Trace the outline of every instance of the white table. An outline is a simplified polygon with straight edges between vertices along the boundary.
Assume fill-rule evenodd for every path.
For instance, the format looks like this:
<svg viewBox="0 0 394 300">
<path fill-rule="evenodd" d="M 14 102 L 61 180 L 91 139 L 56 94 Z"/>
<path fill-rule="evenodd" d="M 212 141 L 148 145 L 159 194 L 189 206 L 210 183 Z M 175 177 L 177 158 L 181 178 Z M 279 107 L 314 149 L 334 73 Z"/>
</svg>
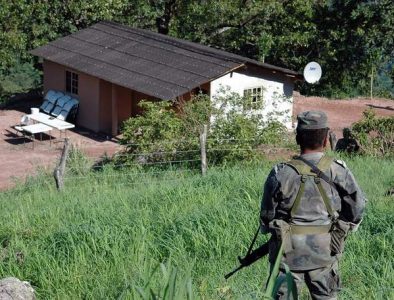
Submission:
<svg viewBox="0 0 394 300">
<path fill-rule="evenodd" d="M 39 112 L 40 113 L 31 114 L 27 115 L 30 119 L 35 121 L 49 126 L 59 130 L 60 132 L 60 138 L 61 136 L 61 132 L 64 131 L 65 133 L 66 138 L 67 136 L 67 129 L 75 128 L 75 125 L 71 123 L 58 119 L 56 117 Z"/>
<path fill-rule="evenodd" d="M 30 119 L 49 126 L 55 128 L 59 130 L 65 130 L 70 129 L 75 127 L 75 125 L 71 123 L 58 119 L 55 117 L 39 112 L 41 113 L 31 114 L 27 115 Z"/>
<path fill-rule="evenodd" d="M 42 142 L 42 133 L 50 131 L 54 128 L 41 123 L 38 123 L 36 124 L 21 126 L 15 126 L 14 128 L 18 131 L 19 131 L 24 134 L 26 132 L 30 134 L 33 138 L 31 138 L 31 139 L 33 143 L 33 150 L 34 148 L 34 135 L 38 133 L 40 133 L 40 139 Z M 50 146 L 51 144 L 51 135 L 49 135 L 50 139 Z"/>
</svg>

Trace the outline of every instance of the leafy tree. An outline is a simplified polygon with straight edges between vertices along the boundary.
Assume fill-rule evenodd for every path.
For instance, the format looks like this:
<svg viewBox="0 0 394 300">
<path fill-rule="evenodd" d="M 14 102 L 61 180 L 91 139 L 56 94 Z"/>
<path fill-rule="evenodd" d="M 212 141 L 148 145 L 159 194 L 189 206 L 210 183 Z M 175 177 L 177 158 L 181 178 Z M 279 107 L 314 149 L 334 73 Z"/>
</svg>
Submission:
<svg viewBox="0 0 394 300">
<path fill-rule="evenodd" d="M 0 74 L 0 94 L 6 97 L 8 97 L 18 93 L 24 93 L 28 91 L 39 87 L 41 80 L 40 76 L 40 72 L 34 68 L 32 64 L 26 63 L 22 64 L 18 64 L 15 66 L 10 68 L 6 74 Z"/>
<path fill-rule="evenodd" d="M 323 67 L 323 78 L 318 85 L 301 84 L 298 88 L 305 93 L 337 97 L 369 94 L 372 85 L 374 93 L 391 96 L 392 73 L 394 41 L 394 2 L 390 0 L 369 1 L 343 0 L 290 0 L 279 1 L 269 0 L 262 1 L 250 0 L 184 0 L 94 0 L 90 1 L 78 0 L 12 0 L 0 0 L 0 72 L 5 73 L 10 68 L 18 64 L 33 61 L 28 51 L 55 39 L 91 25 L 101 20 L 113 20 L 136 27 L 144 28 L 177 37 L 201 43 L 279 66 L 301 71 L 307 62 L 313 60 L 318 61 Z"/>
</svg>

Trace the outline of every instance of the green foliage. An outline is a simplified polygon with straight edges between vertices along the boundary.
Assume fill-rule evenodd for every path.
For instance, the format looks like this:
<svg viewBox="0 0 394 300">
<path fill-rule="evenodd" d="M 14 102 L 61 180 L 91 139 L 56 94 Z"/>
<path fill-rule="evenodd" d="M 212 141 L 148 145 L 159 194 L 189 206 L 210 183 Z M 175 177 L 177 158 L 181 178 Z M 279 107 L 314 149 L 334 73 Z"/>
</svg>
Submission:
<svg viewBox="0 0 394 300">
<path fill-rule="evenodd" d="M 384 156 L 394 156 L 394 116 L 388 117 L 377 117 L 372 109 L 368 109 L 362 114 L 364 115 L 363 119 L 353 124 L 352 128 L 352 132 L 355 138 L 360 142 L 360 146 L 363 153 L 371 155 Z"/>
<path fill-rule="evenodd" d="M 181 132 L 181 120 L 176 116 L 176 112 L 172 109 L 173 103 L 169 101 L 168 102 L 164 101 L 153 102 L 145 101 L 141 101 L 139 105 L 145 113 L 134 118 L 130 118 L 124 122 L 122 134 L 123 136 L 123 141 L 128 144 L 136 144 L 146 146 L 157 141 L 161 141 L 171 139 L 175 137 L 179 137 Z"/>
<path fill-rule="evenodd" d="M 100 0 L 88 1 L 78 0 L 60 1 L 0 0 L 0 73 L 7 73 L 12 66 L 32 61 L 29 50 L 86 27 L 101 20 L 113 20 L 136 27 L 145 28 L 222 49 L 279 66 L 301 71 L 307 62 L 313 60 L 318 61 L 323 67 L 323 77 L 318 85 L 301 84 L 297 87 L 304 93 L 337 97 L 369 95 L 371 76 L 374 95 L 393 96 L 391 71 L 393 63 L 394 34 L 393 29 L 394 4 L 392 0 L 370 1 L 300 1 L 231 1 L 200 1 L 160 0 L 154 1 L 132 0 Z"/>
<path fill-rule="evenodd" d="M 236 93 L 225 92 L 211 102 L 206 95 L 196 95 L 189 101 L 176 104 L 169 102 L 153 102 L 143 101 L 139 104 L 143 110 L 143 115 L 131 118 L 124 122 L 122 134 L 122 141 L 126 146 L 128 156 L 124 153 L 116 158 L 118 163 L 129 161 L 145 162 L 160 161 L 198 160 L 200 156 L 199 136 L 203 125 L 211 123 L 208 132 L 207 152 L 210 163 L 219 163 L 243 159 L 250 160 L 262 155 L 257 149 L 260 144 L 276 144 L 282 141 L 286 130 L 282 124 L 275 119 L 276 113 L 267 117 L 262 116 L 262 110 L 254 110 L 246 109 L 244 104 L 248 99 L 240 96 Z"/>
<path fill-rule="evenodd" d="M 166 300 L 190 300 L 194 299 L 193 295 L 192 284 L 191 280 L 190 275 L 180 279 L 177 268 L 172 266 L 169 261 L 166 265 L 162 263 L 156 267 L 150 277 L 144 280 L 144 286 L 140 287 L 134 286 L 132 292 L 132 299 L 137 299 L 139 298 L 145 300 L 161 299 Z M 160 265 L 161 275 L 160 286 L 156 291 L 152 286 L 157 285 L 151 283 L 152 278 L 155 273 Z M 123 299 L 122 294 L 118 299 Z"/>
<path fill-rule="evenodd" d="M 131 170 L 124 172 L 105 169 L 101 173 L 91 172 L 84 178 L 65 177 L 65 192 L 58 193 L 54 185 L 52 176 L 31 179 L 28 185 L 0 193 L 0 208 L 2 215 L 0 226 L 0 278 L 12 276 L 31 282 L 37 293 L 37 299 L 103 299 L 142 299 L 136 289 L 145 287 L 160 295 L 174 272 L 170 270 L 176 267 L 177 281 L 176 291 L 180 294 L 188 288 L 188 282 L 192 281 L 193 296 L 198 299 L 262 299 L 264 284 L 268 276 L 269 264 L 266 258 L 243 270 L 226 282 L 222 276 L 238 264 L 236 256 L 245 254 L 258 224 L 262 185 L 273 163 L 257 162 L 253 165 L 239 162 L 233 166 L 211 168 L 205 177 L 194 173 L 186 175 L 179 171 L 158 176 Z M 388 159 L 355 156 L 351 158 L 344 158 L 360 184 L 368 199 L 365 217 L 358 232 L 349 236 L 340 266 L 343 288 L 340 294 L 340 299 L 392 299 L 394 280 L 394 255 L 392 246 L 394 242 L 394 203 L 391 196 L 384 196 L 394 177 L 394 161 Z M 257 241 L 258 246 L 270 237 L 260 235 Z M 162 263 L 166 266 L 166 272 L 155 268 Z M 308 299 L 304 289 L 299 299 Z"/>
<path fill-rule="evenodd" d="M 13 65 L 19 60 L 23 62 L 31 60 L 31 56 L 27 53 L 31 49 L 42 45 L 58 37 L 63 36 L 84 28 L 99 20 L 108 19 L 112 19 L 112 17 L 122 13 L 123 9 L 128 3 L 124 0 L 114 0 L 110 1 L 102 0 L 87 1 L 79 0 L 69 0 L 65 2 L 60 0 L 44 1 L 17 0 L 13 1 L 0 0 L 0 43 L 2 46 L 0 50 L 0 70 L 4 70 Z"/>
<path fill-rule="evenodd" d="M 156 102 L 142 101 L 138 104 L 143 109 L 143 114 L 136 117 L 130 118 L 124 122 L 122 132 L 122 142 L 126 147 L 126 152 L 129 156 L 122 154 L 116 158 L 117 164 L 127 161 L 136 161 L 144 163 L 149 163 L 153 161 L 176 161 L 186 159 L 191 160 L 196 157 L 199 142 L 196 130 L 199 130 L 200 115 L 195 116 L 194 112 L 187 107 L 184 113 L 187 113 L 190 119 L 178 117 L 173 102 L 160 101 Z M 194 101 L 187 105 L 194 105 Z"/>
<path fill-rule="evenodd" d="M 228 91 L 224 88 L 220 92 L 213 100 L 216 106 L 213 109 L 212 123 L 209 134 L 208 148 L 210 161 L 216 163 L 245 159 L 253 159 L 261 156 L 261 152 L 256 151 L 261 144 L 277 144 L 283 141 L 282 137 L 286 131 L 285 127 L 281 123 L 275 120 L 283 113 L 275 112 L 265 117 L 262 110 L 254 110 L 244 104 L 250 102 L 247 96 L 243 97 L 237 93 Z"/>
<path fill-rule="evenodd" d="M 319 61 L 323 68 L 323 76 L 318 86 L 303 83 L 297 87 L 304 93 L 332 97 L 351 97 L 369 94 L 370 84 L 370 75 L 374 76 L 374 95 L 392 95 L 386 91 L 392 87 L 384 85 L 384 78 L 376 75 L 393 62 L 392 50 L 394 46 L 393 29 L 394 4 L 391 0 L 373 1 L 300 1 L 192 1 L 179 3 L 177 15 L 173 16 L 172 32 L 179 37 L 203 43 L 276 65 L 300 71 L 311 60 Z"/>
<path fill-rule="evenodd" d="M 34 68 L 32 64 L 28 63 L 18 64 L 8 69 L 8 71 L 0 74 L 0 103 L 2 99 L 4 101 L 11 96 L 20 93 L 24 93 L 37 88 L 40 87 L 41 79 L 41 72 Z"/>
<path fill-rule="evenodd" d="M 74 145 L 71 145 L 68 155 L 66 164 L 67 168 L 66 171 L 68 174 L 79 175 L 86 175 L 90 170 L 91 162 L 86 156 L 79 148 Z"/>
<path fill-rule="evenodd" d="M 41 73 L 36 69 L 32 68 L 32 61 L 37 62 L 37 58 L 30 55 L 28 51 L 34 48 L 42 45 L 59 37 L 67 35 L 78 30 L 86 27 L 97 21 L 104 19 L 109 19 L 121 12 L 128 2 L 124 0 L 115 0 L 111 1 L 103 0 L 88 1 L 76 0 L 62 1 L 58 0 L 46 1 L 14 0 L 16 1 L 0 0 L 0 69 L 1 79 L 5 80 L 0 90 L 0 98 L 5 98 L 12 94 L 38 87 L 42 81 L 37 74 Z"/>
</svg>

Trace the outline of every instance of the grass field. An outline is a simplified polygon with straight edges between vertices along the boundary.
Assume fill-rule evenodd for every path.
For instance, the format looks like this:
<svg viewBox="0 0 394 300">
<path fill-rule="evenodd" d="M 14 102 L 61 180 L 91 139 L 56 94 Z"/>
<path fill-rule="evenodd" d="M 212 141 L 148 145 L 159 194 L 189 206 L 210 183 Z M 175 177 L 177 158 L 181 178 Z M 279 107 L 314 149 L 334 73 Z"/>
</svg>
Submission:
<svg viewBox="0 0 394 300">
<path fill-rule="evenodd" d="M 272 165 L 269 161 L 251 164 L 238 164 L 231 166 L 210 169 L 206 177 L 202 177 L 196 172 L 173 172 L 153 174 L 115 172 L 110 169 L 68 180 L 64 192 L 58 193 L 51 178 L 44 175 L 31 180 L 25 185 L 0 194 L 1 221 L 0 226 L 0 278 L 14 276 L 31 282 L 36 290 L 38 299 L 141 299 L 143 294 L 149 299 L 149 289 L 155 293 L 167 291 L 167 296 L 174 291 L 177 299 L 187 299 L 186 295 L 193 294 L 193 299 L 261 299 L 262 287 L 267 277 L 267 262 L 265 258 L 226 281 L 222 276 L 237 265 L 236 256 L 245 252 L 258 223 L 259 207 L 263 183 Z M 363 224 L 358 232 L 349 238 L 341 265 L 342 279 L 344 287 L 340 299 L 394 299 L 394 202 L 392 197 L 383 195 L 394 179 L 394 162 L 365 157 L 358 157 L 346 160 L 369 199 Z M 268 237 L 260 236 L 259 242 L 265 241 Z"/>
</svg>

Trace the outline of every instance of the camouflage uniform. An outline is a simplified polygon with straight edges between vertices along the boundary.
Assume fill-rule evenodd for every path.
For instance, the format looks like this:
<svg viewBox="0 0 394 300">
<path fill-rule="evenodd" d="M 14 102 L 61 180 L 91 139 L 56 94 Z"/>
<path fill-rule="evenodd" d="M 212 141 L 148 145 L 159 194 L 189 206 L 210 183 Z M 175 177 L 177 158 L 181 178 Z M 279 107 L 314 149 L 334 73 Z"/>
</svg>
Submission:
<svg viewBox="0 0 394 300">
<path fill-rule="evenodd" d="M 273 168 L 268 177 L 265 184 L 261 208 L 261 218 L 262 230 L 266 232 L 272 232 L 272 225 L 277 220 L 282 220 L 294 227 L 311 226 L 331 227 L 332 221 L 322 196 L 317 187 L 312 177 L 303 178 L 294 167 L 286 163 L 280 163 Z M 332 234 L 327 231 L 325 233 L 309 234 L 290 234 L 289 239 L 282 258 L 282 263 L 286 263 L 292 272 L 297 284 L 305 282 L 311 294 L 313 299 L 335 299 L 340 286 L 338 271 L 338 259 L 342 253 L 332 253 L 330 246 Z M 336 184 L 340 185 L 342 189 L 340 193 L 325 181 L 321 179 L 321 184 L 331 203 L 332 210 L 336 212 L 338 218 L 355 226 L 360 223 L 365 204 L 365 199 L 351 172 L 342 161 L 334 160 L 324 173 Z M 323 156 L 321 151 L 300 155 L 305 159 L 317 165 Z M 275 261 L 280 242 L 274 238 L 270 245 L 270 261 L 272 265 Z M 300 187 L 302 179 L 304 183 L 304 191 L 296 210 L 291 212 Z M 278 299 L 286 299 L 286 286 L 283 285 L 278 295 Z"/>
</svg>

